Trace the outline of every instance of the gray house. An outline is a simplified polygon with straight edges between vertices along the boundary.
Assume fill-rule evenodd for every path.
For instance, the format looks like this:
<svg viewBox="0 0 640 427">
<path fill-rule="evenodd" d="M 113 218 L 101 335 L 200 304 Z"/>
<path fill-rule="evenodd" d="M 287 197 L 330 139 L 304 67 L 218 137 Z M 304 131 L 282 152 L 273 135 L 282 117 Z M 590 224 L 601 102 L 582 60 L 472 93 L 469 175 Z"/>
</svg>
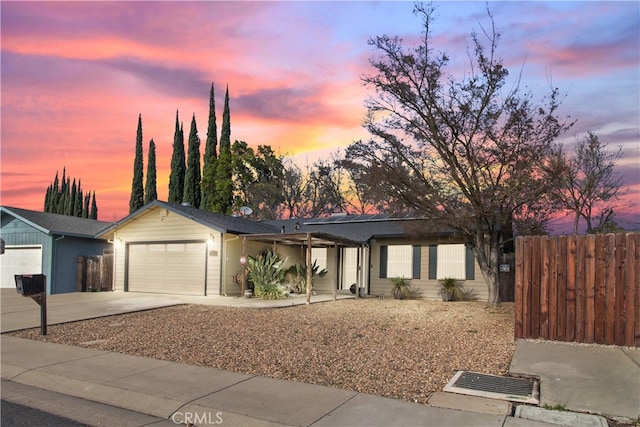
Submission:
<svg viewBox="0 0 640 427">
<path fill-rule="evenodd" d="M 113 247 L 106 239 L 100 239 L 95 237 L 100 231 L 111 225 L 110 223 L 88 219 L 3 206 L 0 206 L 0 236 L 5 246 L 5 251 L 0 256 L 0 284 L 2 288 L 15 288 L 14 274 L 44 274 L 47 278 L 47 294 L 75 292 L 77 288 L 77 256 L 102 255 L 104 250 Z"/>
</svg>

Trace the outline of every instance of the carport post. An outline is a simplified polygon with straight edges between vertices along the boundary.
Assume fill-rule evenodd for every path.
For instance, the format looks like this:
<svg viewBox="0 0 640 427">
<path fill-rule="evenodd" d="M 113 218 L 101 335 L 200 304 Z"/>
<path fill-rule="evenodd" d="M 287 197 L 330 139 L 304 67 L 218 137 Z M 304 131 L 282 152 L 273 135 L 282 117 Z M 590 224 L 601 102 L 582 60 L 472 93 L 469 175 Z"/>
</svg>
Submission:
<svg viewBox="0 0 640 427">
<path fill-rule="evenodd" d="M 311 261 L 312 243 L 311 234 L 307 232 L 307 241 L 306 264 L 307 267 L 306 272 L 307 272 L 306 277 L 307 282 L 306 285 L 306 304 L 310 304 L 311 290 L 312 282 L 311 284 L 312 278 L 312 268 Z"/>
<path fill-rule="evenodd" d="M 335 273 L 334 278 L 335 282 L 333 285 L 333 300 L 335 301 L 337 298 L 337 286 L 338 288 L 340 282 L 339 271 L 339 247 L 337 243 L 334 245 L 335 251 L 334 261 Z"/>
</svg>

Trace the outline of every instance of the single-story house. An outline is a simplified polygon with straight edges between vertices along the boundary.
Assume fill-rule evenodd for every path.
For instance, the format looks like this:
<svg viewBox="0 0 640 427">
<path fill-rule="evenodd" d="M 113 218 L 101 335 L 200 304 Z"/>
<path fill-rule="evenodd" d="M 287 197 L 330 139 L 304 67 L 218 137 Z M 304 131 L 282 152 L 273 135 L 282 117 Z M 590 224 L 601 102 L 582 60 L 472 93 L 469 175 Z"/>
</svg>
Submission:
<svg viewBox="0 0 640 427">
<path fill-rule="evenodd" d="M 46 276 L 48 294 L 57 294 L 77 291 L 77 256 L 87 256 L 102 255 L 104 251 L 112 247 L 105 239 L 95 238 L 96 234 L 110 225 L 110 223 L 89 219 L 4 206 L 0 206 L 0 234 L 5 246 L 4 253 L 0 255 L 0 284 L 2 288 L 15 288 L 14 274 L 42 274 Z"/>
<path fill-rule="evenodd" d="M 331 292 L 335 289 L 347 291 L 354 282 L 367 295 L 390 295 L 392 277 L 404 277 L 426 297 L 437 298 L 438 279 L 449 276 L 464 280 L 465 287 L 474 289 L 480 299 L 487 299 L 487 287 L 469 248 L 456 239 L 455 233 L 433 227 L 428 220 L 388 215 L 336 215 L 326 218 L 256 221 L 246 218 L 211 213 L 191 207 L 156 200 L 144 206 L 101 232 L 97 236 L 113 243 L 114 259 L 114 290 L 199 295 L 240 296 L 243 256 L 255 255 L 267 248 L 276 249 L 289 265 L 305 262 L 307 248 L 311 245 L 311 258 L 328 271 L 327 276 L 314 278 L 314 291 Z"/>
<path fill-rule="evenodd" d="M 334 285 L 340 290 L 347 290 L 355 283 L 363 294 L 390 296 L 393 278 L 403 277 L 426 298 L 438 298 L 439 279 L 449 277 L 460 279 L 466 288 L 474 291 L 478 298 L 486 300 L 488 296 L 488 289 L 471 249 L 462 243 L 452 230 L 437 226 L 427 219 L 386 214 L 362 215 L 335 214 L 325 218 L 276 220 L 266 222 L 279 228 L 281 233 L 321 233 L 346 239 L 360 244 L 326 246 L 312 249 L 312 259 L 329 272 L 338 270 L 338 274 L 314 278 L 314 291 L 331 292 Z M 269 236 L 248 236 L 247 239 L 256 238 L 265 241 L 269 241 Z"/>
</svg>

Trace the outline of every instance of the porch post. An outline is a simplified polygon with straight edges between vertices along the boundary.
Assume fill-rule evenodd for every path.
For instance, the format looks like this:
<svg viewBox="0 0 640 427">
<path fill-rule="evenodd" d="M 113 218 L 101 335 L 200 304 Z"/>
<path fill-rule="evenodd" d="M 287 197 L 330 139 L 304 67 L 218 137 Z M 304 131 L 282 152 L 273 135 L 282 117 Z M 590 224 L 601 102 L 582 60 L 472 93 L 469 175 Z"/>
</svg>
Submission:
<svg viewBox="0 0 640 427">
<path fill-rule="evenodd" d="M 306 286 L 306 304 L 310 304 L 311 290 L 312 282 L 311 284 L 312 276 L 312 268 L 311 263 L 312 263 L 311 259 L 312 245 L 311 234 L 307 232 L 307 242 L 306 263 L 306 267 L 307 274 L 306 281 L 307 279 Z"/>
<path fill-rule="evenodd" d="M 333 300 L 335 301 L 337 298 L 337 288 L 339 285 L 339 247 L 337 243 L 334 246 L 335 251 L 334 260 L 334 265 L 335 271 L 333 289 Z"/>
<path fill-rule="evenodd" d="M 242 270 L 241 287 L 240 298 L 244 298 L 244 291 L 246 287 L 247 276 L 246 271 L 246 264 L 242 262 L 242 260 L 246 260 L 246 237 L 243 237 L 242 244 L 242 248 L 241 266 Z"/>
</svg>

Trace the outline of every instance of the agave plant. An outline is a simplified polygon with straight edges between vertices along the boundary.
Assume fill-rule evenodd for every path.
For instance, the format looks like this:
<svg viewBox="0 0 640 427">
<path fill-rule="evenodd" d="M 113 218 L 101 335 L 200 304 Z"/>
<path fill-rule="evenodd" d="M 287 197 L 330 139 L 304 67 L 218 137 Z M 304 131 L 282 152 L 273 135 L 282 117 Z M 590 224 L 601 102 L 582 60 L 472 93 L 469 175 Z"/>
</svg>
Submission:
<svg viewBox="0 0 640 427">
<path fill-rule="evenodd" d="M 261 253 L 255 257 L 249 256 L 247 260 L 247 268 L 249 277 L 254 284 L 254 288 L 255 296 L 262 299 L 283 299 L 289 297 L 282 283 L 285 274 L 284 265 L 286 261 L 281 259 L 279 255 L 275 252 L 269 250 Z"/>
<path fill-rule="evenodd" d="M 298 293 L 306 293 L 307 275 L 307 268 L 305 264 L 299 263 L 293 265 L 286 270 L 286 274 L 291 276 L 292 279 L 290 285 L 293 292 Z M 317 276 L 320 277 L 324 277 L 327 273 L 327 269 L 320 269 L 316 259 L 314 260 L 311 267 L 312 279 L 311 286 L 313 289 L 313 277 Z"/>
</svg>

